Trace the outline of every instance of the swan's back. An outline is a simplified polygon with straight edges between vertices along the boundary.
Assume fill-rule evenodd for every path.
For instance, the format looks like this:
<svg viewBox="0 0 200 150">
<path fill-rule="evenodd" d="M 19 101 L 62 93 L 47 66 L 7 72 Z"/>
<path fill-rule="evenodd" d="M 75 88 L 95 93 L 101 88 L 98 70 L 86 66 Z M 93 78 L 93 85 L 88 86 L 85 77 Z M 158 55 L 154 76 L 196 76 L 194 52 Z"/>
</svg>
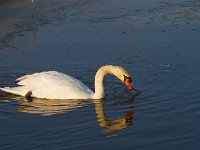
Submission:
<svg viewBox="0 0 200 150">
<path fill-rule="evenodd" d="M 17 94 L 20 95 L 24 96 L 24 95 L 27 91 L 28 90 L 32 92 L 32 96 L 34 97 L 52 99 L 85 99 L 90 98 L 93 94 L 93 92 L 85 85 L 80 81 L 68 75 L 59 72 L 53 71 L 49 71 L 47 72 L 35 73 L 31 75 L 29 75 L 23 76 L 17 79 L 19 87 L 12 88 L 13 90 L 21 92 Z M 22 91 L 26 89 L 26 92 Z M 18 93 L 13 93 L 16 94 Z"/>
</svg>

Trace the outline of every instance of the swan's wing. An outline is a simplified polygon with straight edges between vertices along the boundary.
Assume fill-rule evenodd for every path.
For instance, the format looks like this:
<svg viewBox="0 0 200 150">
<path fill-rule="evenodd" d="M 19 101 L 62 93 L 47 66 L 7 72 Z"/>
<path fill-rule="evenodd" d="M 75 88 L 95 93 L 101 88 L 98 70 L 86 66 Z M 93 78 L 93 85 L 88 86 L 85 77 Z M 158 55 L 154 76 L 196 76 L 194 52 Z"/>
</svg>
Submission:
<svg viewBox="0 0 200 150">
<path fill-rule="evenodd" d="M 46 72 L 36 73 L 29 75 L 27 75 L 17 78 L 16 81 L 20 81 L 16 84 L 21 85 L 28 85 L 32 82 L 31 81 L 37 78 L 40 78 L 45 77 L 43 78 L 50 76 L 59 76 L 59 74 L 63 74 L 63 75 L 65 74 L 54 71 L 48 71 Z"/>
<path fill-rule="evenodd" d="M 20 87 L 14 87 L 12 88 L 8 87 L 0 88 L 0 90 L 10 93 L 18 95 L 25 96 L 29 91 L 29 89 L 28 88 L 23 86 L 18 86 Z"/>
<path fill-rule="evenodd" d="M 84 98 L 88 97 L 94 93 L 85 85 L 80 81 L 72 77 L 65 74 L 54 71 L 49 71 L 47 72 L 35 73 L 31 75 L 28 75 L 18 78 L 17 81 L 20 81 L 16 84 L 27 87 L 33 92 L 33 96 L 43 98 L 48 98 L 52 99 L 56 98 L 65 99 L 65 98 L 69 99 Z"/>
</svg>

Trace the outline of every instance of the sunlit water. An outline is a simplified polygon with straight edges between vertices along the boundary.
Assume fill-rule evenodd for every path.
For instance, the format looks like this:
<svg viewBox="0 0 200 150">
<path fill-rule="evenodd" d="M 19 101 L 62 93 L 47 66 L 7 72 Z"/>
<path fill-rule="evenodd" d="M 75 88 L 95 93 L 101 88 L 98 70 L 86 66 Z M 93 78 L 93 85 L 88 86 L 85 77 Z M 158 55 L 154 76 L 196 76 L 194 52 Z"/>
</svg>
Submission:
<svg viewBox="0 0 200 150">
<path fill-rule="evenodd" d="M 147 2 L 142 0 L 131 1 L 127 0 L 123 1 L 81 1 L 77 0 L 37 1 L 14 0 L 0 2 L 0 27 L 0 86 L 16 86 L 15 79 L 23 75 L 41 71 L 54 70 L 66 73 L 79 79 L 94 90 L 93 84 L 96 71 L 99 67 L 106 64 L 119 65 L 127 69 L 132 76 L 134 85 L 137 90 L 134 94 L 126 89 L 123 84 L 112 76 L 107 76 L 105 80 L 106 98 L 102 100 L 72 100 L 66 101 L 33 99 L 29 102 L 25 101 L 20 97 L 13 96 L 0 92 L 0 149 L 18 149 L 22 150 L 33 149 L 115 149 L 150 149 L 175 150 L 198 149 L 200 137 L 200 110 L 199 92 L 200 56 L 199 48 L 200 26 L 200 2 L 196 0 L 178 2 L 169 0 L 164 2 L 152 0 Z"/>
</svg>

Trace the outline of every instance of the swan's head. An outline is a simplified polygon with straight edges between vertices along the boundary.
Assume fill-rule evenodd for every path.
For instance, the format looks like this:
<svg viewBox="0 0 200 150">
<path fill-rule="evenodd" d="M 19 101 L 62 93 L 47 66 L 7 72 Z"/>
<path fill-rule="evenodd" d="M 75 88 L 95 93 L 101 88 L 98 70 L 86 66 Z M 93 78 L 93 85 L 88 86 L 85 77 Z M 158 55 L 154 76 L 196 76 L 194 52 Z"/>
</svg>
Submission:
<svg viewBox="0 0 200 150">
<path fill-rule="evenodd" d="M 127 72 L 124 68 L 117 66 L 116 65 L 113 73 L 114 74 L 115 74 L 117 78 L 121 80 L 128 88 L 129 90 L 133 90 L 132 79 L 128 72 L 128 70 Z"/>
</svg>

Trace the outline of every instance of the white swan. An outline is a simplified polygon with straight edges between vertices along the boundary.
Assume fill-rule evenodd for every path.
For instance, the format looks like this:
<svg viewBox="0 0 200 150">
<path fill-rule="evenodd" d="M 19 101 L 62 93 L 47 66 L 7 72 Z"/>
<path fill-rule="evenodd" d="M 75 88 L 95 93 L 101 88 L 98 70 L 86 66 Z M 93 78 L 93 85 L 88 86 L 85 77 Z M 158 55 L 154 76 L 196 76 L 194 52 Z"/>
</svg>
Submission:
<svg viewBox="0 0 200 150">
<path fill-rule="evenodd" d="M 105 96 L 104 91 L 103 79 L 106 74 L 112 74 L 114 75 L 124 83 L 126 84 L 129 89 L 129 90 L 133 90 L 133 87 L 131 83 L 131 78 L 128 72 L 123 68 L 118 66 L 106 65 L 107 66 L 102 66 L 97 72 L 95 78 L 95 92 L 93 92 L 85 85 L 80 81 L 68 75 L 59 72 L 53 71 L 43 72 L 39 73 L 35 73 L 31 75 L 26 75 L 21 77 L 17 79 L 18 83 L 16 83 L 20 86 L 9 88 L 11 87 L 0 88 L 2 90 L 6 92 L 22 96 L 29 96 L 38 98 L 55 99 L 100 99 L 104 97 Z"/>
</svg>

